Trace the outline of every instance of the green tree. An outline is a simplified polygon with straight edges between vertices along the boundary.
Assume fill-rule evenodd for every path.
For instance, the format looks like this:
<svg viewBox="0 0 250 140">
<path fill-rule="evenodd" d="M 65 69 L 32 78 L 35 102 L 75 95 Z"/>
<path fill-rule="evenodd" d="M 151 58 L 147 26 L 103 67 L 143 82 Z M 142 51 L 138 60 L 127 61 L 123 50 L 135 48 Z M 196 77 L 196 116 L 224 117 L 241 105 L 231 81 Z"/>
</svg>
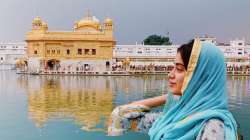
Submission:
<svg viewBox="0 0 250 140">
<path fill-rule="evenodd" d="M 152 35 L 148 36 L 145 40 L 144 38 L 143 42 L 146 46 L 147 45 L 171 45 L 172 43 L 170 41 L 169 37 L 162 36 L 158 35 Z"/>
</svg>

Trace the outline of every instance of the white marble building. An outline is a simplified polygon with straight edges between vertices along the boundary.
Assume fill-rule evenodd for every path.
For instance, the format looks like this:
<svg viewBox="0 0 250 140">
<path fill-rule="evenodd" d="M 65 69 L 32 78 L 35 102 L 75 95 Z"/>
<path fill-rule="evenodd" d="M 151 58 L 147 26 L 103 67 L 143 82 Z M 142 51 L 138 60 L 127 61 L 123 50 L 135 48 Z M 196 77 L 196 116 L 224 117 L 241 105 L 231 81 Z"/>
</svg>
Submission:
<svg viewBox="0 0 250 140">
<path fill-rule="evenodd" d="M 241 40 L 238 39 L 230 41 L 230 44 L 226 45 L 217 45 L 223 52 L 228 66 L 240 66 L 245 65 L 243 66 L 249 65 L 249 60 L 250 46 L 246 44 L 244 40 Z"/>
<path fill-rule="evenodd" d="M 113 57 L 119 65 L 120 64 L 127 59 L 130 61 L 130 65 L 151 65 L 149 64 L 158 65 L 162 65 L 166 66 L 171 65 L 173 64 L 177 49 L 180 45 L 157 46 L 153 45 L 144 45 L 141 44 L 137 45 L 118 45 L 114 48 L 113 53 Z M 250 61 L 250 45 L 247 45 L 245 41 L 244 40 L 240 40 L 238 39 L 230 41 L 230 44 L 224 44 L 218 43 L 216 42 L 216 38 L 212 37 L 208 38 L 204 37 L 199 39 L 201 39 L 201 41 L 216 44 L 216 46 L 220 48 L 224 54 L 226 61 L 227 65 L 230 66 L 236 66 L 249 65 Z"/>
<path fill-rule="evenodd" d="M 176 53 L 176 49 L 178 48 L 178 45 L 164 45 L 160 46 L 154 45 L 145 45 L 139 44 L 141 45 L 116 45 L 116 46 L 113 51 L 113 57 L 116 61 L 119 64 L 126 59 L 130 61 L 130 65 L 136 65 L 134 66 L 143 65 L 151 65 L 149 64 L 156 65 L 163 65 L 165 66 L 172 65 L 172 62 L 173 64 Z"/>
<path fill-rule="evenodd" d="M 0 70 L 2 70 L 15 69 L 15 65 L 18 60 L 26 57 L 26 43 L 0 43 Z"/>
</svg>

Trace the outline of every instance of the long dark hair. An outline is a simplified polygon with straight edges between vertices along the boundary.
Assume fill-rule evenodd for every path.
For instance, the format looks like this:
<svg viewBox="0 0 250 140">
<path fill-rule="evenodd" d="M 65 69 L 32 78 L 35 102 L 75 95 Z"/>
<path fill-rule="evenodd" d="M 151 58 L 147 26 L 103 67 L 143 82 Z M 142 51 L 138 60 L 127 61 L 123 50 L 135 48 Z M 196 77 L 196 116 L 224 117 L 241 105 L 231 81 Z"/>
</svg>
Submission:
<svg viewBox="0 0 250 140">
<path fill-rule="evenodd" d="M 194 39 L 193 39 L 187 43 L 180 46 L 177 50 L 177 52 L 181 54 L 182 60 L 183 60 L 185 69 L 187 70 L 188 65 L 189 61 L 193 46 L 194 43 Z"/>
</svg>

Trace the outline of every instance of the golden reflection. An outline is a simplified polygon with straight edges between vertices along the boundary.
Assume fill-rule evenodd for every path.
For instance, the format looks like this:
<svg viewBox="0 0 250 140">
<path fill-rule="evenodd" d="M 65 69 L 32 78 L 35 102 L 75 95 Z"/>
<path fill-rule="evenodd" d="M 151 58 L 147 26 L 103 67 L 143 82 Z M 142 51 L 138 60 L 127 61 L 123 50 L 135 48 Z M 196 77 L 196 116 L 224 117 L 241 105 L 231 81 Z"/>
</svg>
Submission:
<svg viewBox="0 0 250 140">
<path fill-rule="evenodd" d="M 108 118 L 113 108 L 112 99 L 113 101 L 112 92 L 110 86 L 110 78 L 101 78 L 95 79 L 95 77 L 90 78 L 86 77 L 69 77 L 47 76 L 21 76 L 18 80 L 20 86 L 26 89 L 28 94 L 28 110 L 29 116 L 35 123 L 37 127 L 42 127 L 48 120 L 53 119 L 74 119 L 75 123 L 81 126 L 83 130 L 89 131 L 94 130 L 100 130 L 96 126 L 102 122 L 102 118 Z"/>
</svg>

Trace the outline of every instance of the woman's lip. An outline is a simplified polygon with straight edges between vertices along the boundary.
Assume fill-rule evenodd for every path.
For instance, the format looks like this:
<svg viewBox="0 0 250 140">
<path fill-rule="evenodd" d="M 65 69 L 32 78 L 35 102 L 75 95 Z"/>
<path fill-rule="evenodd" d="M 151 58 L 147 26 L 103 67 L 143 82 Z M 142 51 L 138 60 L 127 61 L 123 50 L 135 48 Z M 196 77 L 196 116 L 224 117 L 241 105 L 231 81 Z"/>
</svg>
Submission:
<svg viewBox="0 0 250 140">
<path fill-rule="evenodd" d="M 169 84 L 175 84 L 175 82 L 173 82 L 169 81 Z"/>
<path fill-rule="evenodd" d="M 169 86 L 172 86 L 176 83 L 173 82 L 169 82 Z"/>
</svg>

